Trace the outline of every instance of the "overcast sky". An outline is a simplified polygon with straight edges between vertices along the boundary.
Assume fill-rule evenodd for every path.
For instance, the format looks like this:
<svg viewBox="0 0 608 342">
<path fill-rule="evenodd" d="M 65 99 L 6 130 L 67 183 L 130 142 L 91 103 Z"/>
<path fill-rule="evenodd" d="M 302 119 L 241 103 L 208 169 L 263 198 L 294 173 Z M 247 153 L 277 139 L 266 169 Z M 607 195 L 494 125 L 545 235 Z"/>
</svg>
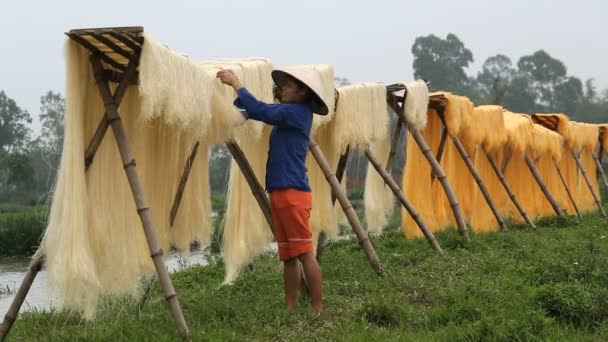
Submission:
<svg viewBox="0 0 608 342">
<path fill-rule="evenodd" d="M 261 56 L 272 59 L 275 66 L 318 63 L 333 64 L 337 75 L 349 78 L 353 82 L 411 80 L 413 76 L 411 47 L 416 37 L 431 34 L 445 38 L 447 33 L 455 33 L 473 53 L 475 61 L 468 73 L 475 74 L 487 57 L 500 53 L 508 55 L 515 64 L 520 57 L 541 49 L 565 63 L 569 73 L 582 79 L 595 78 L 598 88 L 608 88 L 608 23 L 608 0 L 551 1 L 539 0 L 382 1 L 378 0 L 332 1 L 328 0 L 282 1 L 275 0 L 267 1 L 117 1 L 113 0 L 89 2 L 70 0 L 45 1 L 3 0 L 0 9 L 0 88 L 34 116 L 38 117 L 40 96 L 49 90 L 64 92 L 64 79 L 63 32 L 76 28 L 116 26 L 141 26 L 157 40 L 197 60 L 221 58 Z"/>
</svg>

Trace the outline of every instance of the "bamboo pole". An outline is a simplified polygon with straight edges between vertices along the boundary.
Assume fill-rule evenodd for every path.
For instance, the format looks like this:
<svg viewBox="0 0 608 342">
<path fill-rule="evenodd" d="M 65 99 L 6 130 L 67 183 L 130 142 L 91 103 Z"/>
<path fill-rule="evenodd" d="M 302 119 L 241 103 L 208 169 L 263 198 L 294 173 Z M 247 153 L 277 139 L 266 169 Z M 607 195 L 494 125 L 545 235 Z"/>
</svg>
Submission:
<svg viewBox="0 0 608 342">
<path fill-rule="evenodd" d="M 242 173 L 250 188 L 252 193 L 258 204 L 274 236 L 275 236 L 274 226 L 272 222 L 272 217 L 268 198 L 265 194 L 265 190 L 255 175 L 244 153 L 235 141 L 231 139 L 226 141 L 226 145 Z"/>
<path fill-rule="evenodd" d="M 394 99 L 394 95 L 390 94 L 387 101 L 399 119 L 407 128 L 416 142 L 424 156 L 430 164 L 433 171 L 437 176 L 446 194 L 456 221 L 458 230 L 461 236 L 467 240 L 469 240 L 467 228 L 457 199 L 445 173 L 436 159 L 433 155 L 430 148 L 419 131 L 408 125 L 405 116 L 403 105 L 400 106 Z M 402 102 L 405 101 L 405 97 L 408 93 L 405 93 Z"/>
<path fill-rule="evenodd" d="M 443 252 L 439 244 L 430 230 L 426 226 L 422 218 L 415 208 L 405 196 L 400 187 L 396 183 L 385 169 L 383 169 L 381 163 L 376 158 L 368 146 L 365 150 L 365 155 L 375 169 L 381 176 L 394 194 L 399 200 L 402 205 L 408 212 L 416 223 L 430 245 L 434 249 L 443 255 Z"/>
<path fill-rule="evenodd" d="M 336 177 L 339 182 L 342 183 L 342 181 L 346 168 L 350 151 L 350 146 L 347 146 L 345 151 L 344 152 L 341 156 L 338 163 L 336 171 Z M 335 202 L 337 198 L 336 193 L 332 191 L 332 205 L 335 205 Z"/>
<path fill-rule="evenodd" d="M 468 241 L 469 237 L 466 225 L 460 207 L 453 190 L 442 168 L 432 154 L 430 148 L 426 143 L 420 132 L 408 126 L 409 131 L 433 169 L 434 169 L 441 184 L 446 194 L 454 215 L 460 235 Z M 404 122 L 405 118 L 401 118 Z"/>
<path fill-rule="evenodd" d="M 378 257 L 366 231 L 363 228 L 350 202 L 347 197 L 345 192 L 341 187 L 335 175 L 331 169 L 326 159 L 321 150 L 313 138 L 310 138 L 309 143 L 309 148 L 313 156 L 324 174 L 332 189 L 336 193 L 337 198 L 345 213 L 358 240 L 367 256 L 372 268 L 378 275 L 382 275 L 383 271 Z"/>
<path fill-rule="evenodd" d="M 21 284 L 0 326 L 0 342 L 5 341 L 6 338 L 13 324 L 16 320 L 21 307 L 37 275 L 40 271 L 44 262 L 44 256 L 38 257 L 35 255 Z"/>
<path fill-rule="evenodd" d="M 489 152 L 484 148 L 484 152 L 492 168 L 499 179 L 504 188 L 512 202 L 526 222 L 533 228 L 536 229 L 536 227 L 534 223 L 527 214 L 525 210 L 513 192 L 510 186 L 506 180 L 502 171 L 498 166 Z"/>
<path fill-rule="evenodd" d="M 33 261 L 22 283 L 0 328 L 0 341 L 4 340 L 16 318 L 26 296 L 29 291 L 34 280 L 37 274 L 40 270 L 44 261 L 44 255 Z M 107 118 L 107 113 L 105 113 L 97 128 L 89 144 L 85 153 L 85 173 L 92 163 L 96 152 L 110 124 Z M 125 76 L 119 83 L 114 93 L 111 97 L 117 108 L 121 102 L 124 95 L 130 83 L 130 79 L 136 71 L 139 61 L 139 53 L 135 53 L 129 61 L 123 75 Z"/>
<path fill-rule="evenodd" d="M 506 224 L 495 205 L 490 195 L 488 190 L 476 169 L 467 152 L 458 137 L 453 135 L 448 133 L 448 134 L 465 163 L 471 174 L 475 180 L 486 202 L 490 208 L 494 215 L 502 231 L 508 230 Z M 447 127 L 445 124 L 443 109 L 442 111 L 437 113 L 440 119 L 443 124 L 445 132 L 447 132 Z"/>
<path fill-rule="evenodd" d="M 440 165 L 447 141 L 448 131 L 444 124 L 438 151 L 435 158 L 438 164 L 439 163 Z M 437 176 L 437 175 L 434 169 L 431 172 L 431 183 L 433 183 Z"/>
<path fill-rule="evenodd" d="M 554 197 L 546 185 L 539 173 L 533 161 L 527 153 L 525 153 L 524 157 L 527 165 L 534 177 L 537 183 L 543 192 L 553 208 L 555 212 L 558 216 L 565 216 Z"/>
<path fill-rule="evenodd" d="M 347 146 L 345 152 L 341 156 L 337 166 L 336 177 L 339 183 L 342 183 L 342 179 L 345 171 L 346 171 L 346 167 L 350 150 L 350 146 Z M 321 257 L 324 251 L 327 238 L 326 234 L 320 231 L 317 243 L 317 247 L 316 256 L 317 262 L 320 262 Z M 335 192 L 332 191 L 332 207 L 335 207 L 336 196 Z"/>
<path fill-rule="evenodd" d="M 604 184 L 606 190 L 608 191 L 608 180 L 601 164 L 598 158 L 594 155 L 593 156 L 593 157 L 596 163 L 597 168 L 602 177 Z"/>
<path fill-rule="evenodd" d="M 603 217 L 608 217 L 602 205 L 600 200 L 594 190 L 590 180 L 585 169 L 580 161 L 580 160 L 574 150 L 570 149 L 570 151 L 576 162 L 578 169 L 580 170 L 587 185 L 589 190 L 590 191 L 599 210 Z"/>
<path fill-rule="evenodd" d="M 118 110 L 118 104 L 115 103 L 110 91 L 109 85 L 102 79 L 101 75 L 103 68 L 99 55 L 91 55 L 91 62 L 99 90 L 105 106 L 107 116 L 114 134 L 119 150 L 129 184 L 131 188 L 136 205 L 137 211 L 140 217 L 153 261 L 169 308 L 178 330 L 182 336 L 189 336 L 189 331 L 180 306 L 178 299 L 163 258 L 162 259 L 163 252 L 156 237 L 154 224 L 151 218 L 141 183 L 136 170 L 136 166 Z"/>
<path fill-rule="evenodd" d="M 600 164 L 602 164 L 602 161 L 604 153 L 605 152 L 604 149 L 602 141 L 601 140 L 599 144 L 598 159 Z M 602 132 L 600 136 L 601 138 L 599 139 L 603 139 L 603 135 L 606 134 L 608 134 L 608 128 L 604 129 L 606 130 L 602 130 Z"/>
<path fill-rule="evenodd" d="M 554 165 L 557 171 L 561 181 L 564 187 L 573 206 L 575 210 L 576 214 L 578 218 L 582 219 L 582 216 L 580 212 L 573 196 L 563 175 L 561 169 L 558 164 L 558 163 L 554 161 Z"/>
<path fill-rule="evenodd" d="M 504 174 L 512 157 L 512 152 L 508 145 L 504 147 L 506 154 L 505 152 L 505 156 L 501 164 L 500 169 L 503 174 Z"/>
<path fill-rule="evenodd" d="M 184 167 L 184 168 L 174 199 L 170 213 L 170 218 L 169 223 L 171 228 L 172 228 L 182 199 L 186 184 L 188 180 L 191 169 L 199 147 L 200 143 L 198 140 L 194 145 Z"/>
<path fill-rule="evenodd" d="M 391 171 L 394 157 L 396 153 L 396 149 L 398 144 L 399 139 L 402 128 L 402 124 L 400 120 L 398 120 L 396 124 L 395 130 L 393 136 L 390 150 L 385 170 L 391 175 Z"/>
</svg>

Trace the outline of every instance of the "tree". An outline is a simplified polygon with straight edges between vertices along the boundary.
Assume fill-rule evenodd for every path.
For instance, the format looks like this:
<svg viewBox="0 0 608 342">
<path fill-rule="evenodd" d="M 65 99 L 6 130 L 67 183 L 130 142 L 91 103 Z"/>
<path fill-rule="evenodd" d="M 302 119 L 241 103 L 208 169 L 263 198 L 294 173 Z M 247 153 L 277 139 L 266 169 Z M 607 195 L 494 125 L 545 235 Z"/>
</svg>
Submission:
<svg viewBox="0 0 608 342">
<path fill-rule="evenodd" d="M 518 62 L 519 73 L 527 76 L 529 80 L 536 99 L 535 111 L 561 111 L 557 108 L 555 89 L 561 84 L 567 81 L 567 71 L 565 65 L 560 61 L 552 57 L 542 49 L 530 55 L 526 56 L 522 56 Z"/>
<path fill-rule="evenodd" d="M 448 90 L 463 95 L 473 95 L 473 88 L 471 85 L 471 81 L 464 71 L 473 60 L 473 54 L 456 35 L 449 33 L 445 40 L 433 35 L 417 38 L 412 47 L 412 52 L 414 56 L 413 68 L 415 78 L 430 81 L 430 87 L 435 90 Z"/>
<path fill-rule="evenodd" d="M 41 102 L 39 118 L 42 125 L 42 129 L 39 139 L 41 144 L 44 149 L 54 156 L 58 157 L 61 153 L 64 136 L 64 127 L 65 101 L 61 95 L 61 94 L 50 91 L 48 93 L 40 98 Z"/>
<path fill-rule="evenodd" d="M 476 79 L 478 88 L 483 102 L 489 104 L 494 104 L 503 105 L 507 91 L 509 90 L 510 84 L 515 76 L 516 71 L 513 67 L 510 58 L 501 54 L 490 57 L 485 61 Z"/>
<path fill-rule="evenodd" d="M 517 74 L 511 81 L 505 93 L 504 102 L 503 106 L 507 108 L 508 110 L 519 113 L 530 113 L 534 111 L 536 98 L 529 77 L 524 74 Z"/>
<path fill-rule="evenodd" d="M 566 79 L 566 80 L 559 84 L 555 85 L 553 97 L 553 106 L 552 111 L 557 111 L 566 113 L 572 116 L 576 116 L 580 115 L 580 108 L 584 98 L 583 84 L 581 80 L 575 77 L 571 76 Z"/>
<path fill-rule="evenodd" d="M 8 97 L 4 91 L 0 91 L 0 192 L 2 195 L 0 199 L 5 200 L 11 197 L 10 196 L 30 188 L 32 184 L 32 173 L 29 167 L 29 162 L 28 149 L 30 141 L 30 130 L 27 125 L 31 123 L 31 118 L 30 114 L 19 107 L 14 100 Z"/>
<path fill-rule="evenodd" d="M 32 120 L 30 115 L 27 111 L 23 111 L 15 102 L 14 100 L 8 97 L 4 91 L 0 91 L 0 158 L 2 158 L 2 153 L 7 154 L 17 150 L 22 151 L 26 149 L 30 139 L 31 130 L 29 129 L 27 125 L 31 124 Z"/>
<path fill-rule="evenodd" d="M 42 125 L 41 133 L 32 146 L 31 152 L 32 160 L 32 164 L 36 172 L 36 181 L 39 191 L 47 192 L 51 187 L 56 178 L 61 156 L 63 146 L 64 134 L 65 101 L 61 95 L 52 91 L 48 91 L 45 95 L 40 97 L 40 110 L 39 119 Z"/>
<path fill-rule="evenodd" d="M 336 88 L 344 86 L 350 85 L 351 83 L 349 79 L 345 77 L 336 76 L 335 78 L 334 76 L 334 83 Z"/>
<path fill-rule="evenodd" d="M 209 152 L 209 173 L 210 189 L 212 193 L 225 193 L 230 170 L 231 154 L 225 144 L 219 144 L 217 145 L 211 145 Z"/>
</svg>

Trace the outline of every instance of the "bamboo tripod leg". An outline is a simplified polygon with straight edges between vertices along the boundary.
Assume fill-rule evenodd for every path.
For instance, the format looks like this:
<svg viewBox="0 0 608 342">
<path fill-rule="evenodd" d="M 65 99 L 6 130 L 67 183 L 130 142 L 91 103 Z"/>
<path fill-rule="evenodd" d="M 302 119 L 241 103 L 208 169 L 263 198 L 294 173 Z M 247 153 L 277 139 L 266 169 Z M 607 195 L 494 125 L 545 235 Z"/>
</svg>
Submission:
<svg viewBox="0 0 608 342">
<path fill-rule="evenodd" d="M 314 139 L 310 138 L 309 144 L 309 148 L 316 161 L 323 172 L 345 213 L 363 249 L 367 256 L 371 266 L 377 274 L 382 275 L 382 267 L 374 248 L 367 234 L 364 230 L 351 204 L 332 170 L 331 169 L 325 157 Z"/>
<path fill-rule="evenodd" d="M 189 177 L 190 172 L 200 144 L 201 143 L 197 141 L 194 145 L 188 158 L 181 177 L 171 210 L 170 215 L 170 227 L 172 228 L 174 224 L 175 220 L 181 201 L 185 187 Z"/>
<path fill-rule="evenodd" d="M 554 197 L 546 185 L 538 171 L 533 161 L 527 153 L 526 153 L 524 157 L 527 165 L 529 169 L 532 173 L 537 183 L 543 192 L 545 196 L 550 203 L 555 212 L 559 216 L 565 216 Z"/>
<path fill-rule="evenodd" d="M 341 183 L 345 170 L 346 172 L 346 167 L 350 150 L 350 146 L 347 146 L 346 150 L 341 156 L 337 166 L 336 177 L 339 183 Z M 320 262 L 322 254 L 323 254 L 327 237 L 324 232 L 320 232 L 317 243 L 317 247 L 316 256 L 317 262 Z M 335 206 L 336 195 L 332 190 L 332 207 Z"/>
<path fill-rule="evenodd" d="M 488 205 L 491 209 L 499 225 L 503 231 L 507 230 L 506 224 L 502 217 L 499 213 L 484 183 L 476 169 L 464 147 L 460 141 L 458 137 L 450 135 L 451 138 L 457 149 L 463 158 L 468 168 L 476 182 L 484 197 Z"/>
<path fill-rule="evenodd" d="M 0 326 L 0 342 L 5 340 L 13 324 L 16 320 L 20 309 L 37 275 L 41 269 L 44 261 L 44 257 L 39 257 L 39 258 L 32 260 L 28 270 L 12 302 Z"/>
<path fill-rule="evenodd" d="M 102 79 L 101 75 L 103 68 L 101 61 L 98 55 L 92 55 L 91 62 L 99 90 L 106 109 L 106 113 L 112 129 L 119 149 L 126 174 L 128 180 L 136 203 L 136 207 L 142 223 L 145 235 L 156 270 L 168 305 L 178 330 L 182 336 L 189 336 L 189 331 L 180 306 L 178 299 L 163 258 L 162 259 L 163 252 L 156 237 L 155 228 L 151 218 L 141 183 L 135 167 L 135 164 L 124 128 L 120 120 L 117 106 L 110 92 L 109 85 Z"/>
<path fill-rule="evenodd" d="M 432 248 L 442 254 L 444 254 L 439 244 L 430 230 L 426 226 L 422 218 L 414 207 L 405 196 L 400 188 L 385 169 L 383 169 L 381 163 L 376 159 L 369 147 L 365 149 L 365 154 L 372 165 L 381 176 L 405 209 L 409 212 L 413 219 L 417 224 L 419 228 Z"/>
<path fill-rule="evenodd" d="M 0 341 L 4 340 L 13 323 L 36 276 L 42 267 L 44 256 L 42 256 L 33 261 L 24 279 L 21 284 L 17 294 L 11 305 L 5 319 L 0 327 Z M 85 152 L 85 173 L 92 163 L 97 150 L 109 126 L 106 113 L 105 113 L 95 132 Z M 113 101 L 118 105 L 121 101 L 129 85 L 129 81 L 127 76 L 131 75 L 136 71 L 139 60 L 139 53 L 136 53 L 130 60 L 124 72 L 125 78 L 119 84 L 112 96 Z"/>
<path fill-rule="evenodd" d="M 554 161 L 554 164 L 559 176 L 562 183 L 575 210 L 576 214 L 578 218 L 582 218 L 582 216 L 579 210 L 575 200 L 571 192 L 560 168 L 557 162 Z"/>
<path fill-rule="evenodd" d="M 186 184 L 195 158 L 197 154 L 198 148 L 201 143 L 197 141 L 194 145 L 184 167 L 184 168 L 172 206 L 169 220 L 170 228 L 173 228 L 174 221 L 178 211 Z M 155 275 L 149 280 L 145 286 L 143 293 L 139 300 L 138 305 L 139 311 L 143 310 L 143 308 L 149 296 L 153 283 L 156 279 Z"/>
<path fill-rule="evenodd" d="M 598 158 L 594 155 L 593 156 L 594 160 L 595 160 L 598 171 L 601 175 L 606 190 L 608 191 L 608 180 L 601 164 Z"/>
<path fill-rule="evenodd" d="M 426 143 L 420 132 L 408 126 L 409 131 L 429 163 L 435 172 L 447 196 L 457 223 L 458 230 L 463 238 L 469 240 L 467 228 L 460 207 L 453 190 L 443 170 L 431 152 L 430 148 Z"/>
<path fill-rule="evenodd" d="M 444 124 L 439 147 L 435 158 L 438 164 L 441 162 L 442 158 L 447 142 L 448 131 Z M 431 182 L 432 184 L 437 176 L 437 175 L 434 169 L 433 169 L 431 173 Z"/>
<path fill-rule="evenodd" d="M 387 163 L 385 170 L 390 174 L 391 174 L 391 170 L 398 143 L 402 128 L 403 125 L 400 120 L 397 120 L 395 129 L 391 143 L 391 146 Z"/>
<path fill-rule="evenodd" d="M 510 186 L 506 180 L 504 176 L 503 171 L 498 166 L 492 157 L 490 153 L 488 153 L 484 148 L 484 152 L 492 168 L 499 179 L 504 188 L 512 202 L 515 206 L 521 215 L 527 223 L 531 227 L 535 229 L 536 227 L 534 223 L 527 214 L 523 207 L 513 192 Z"/>
<path fill-rule="evenodd" d="M 591 193 L 598 208 L 603 217 L 608 217 L 608 216 L 603 207 L 598 196 L 595 192 L 586 171 L 575 152 L 575 151 L 572 150 L 570 151 L 576 162 L 578 168 L 581 172 L 590 192 L 592 192 Z"/>
<path fill-rule="evenodd" d="M 266 195 L 263 187 L 255 175 L 252 168 L 242 150 L 234 140 L 227 140 L 226 144 L 232 156 L 239 167 L 252 192 L 252 194 L 256 200 L 274 236 L 275 235 L 269 201 Z"/>
</svg>

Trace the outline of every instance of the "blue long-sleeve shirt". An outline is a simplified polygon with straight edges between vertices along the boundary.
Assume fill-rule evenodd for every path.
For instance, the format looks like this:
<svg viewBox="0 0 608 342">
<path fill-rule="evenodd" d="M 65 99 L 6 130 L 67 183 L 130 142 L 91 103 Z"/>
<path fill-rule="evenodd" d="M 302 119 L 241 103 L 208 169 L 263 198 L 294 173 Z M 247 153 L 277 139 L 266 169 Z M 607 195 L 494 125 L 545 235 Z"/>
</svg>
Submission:
<svg viewBox="0 0 608 342">
<path fill-rule="evenodd" d="M 308 149 L 309 136 L 312 124 L 312 110 L 310 105 L 301 103 L 287 104 L 267 104 L 256 99 L 244 86 L 237 91 L 238 97 L 234 103 L 237 107 L 245 110 L 244 115 L 249 119 L 261 121 L 274 126 L 271 132 L 266 171 L 266 191 L 270 193 L 275 189 L 293 188 L 303 191 L 311 192 L 309 182 L 306 175 L 307 169 L 305 165 L 305 161 Z"/>
</svg>

